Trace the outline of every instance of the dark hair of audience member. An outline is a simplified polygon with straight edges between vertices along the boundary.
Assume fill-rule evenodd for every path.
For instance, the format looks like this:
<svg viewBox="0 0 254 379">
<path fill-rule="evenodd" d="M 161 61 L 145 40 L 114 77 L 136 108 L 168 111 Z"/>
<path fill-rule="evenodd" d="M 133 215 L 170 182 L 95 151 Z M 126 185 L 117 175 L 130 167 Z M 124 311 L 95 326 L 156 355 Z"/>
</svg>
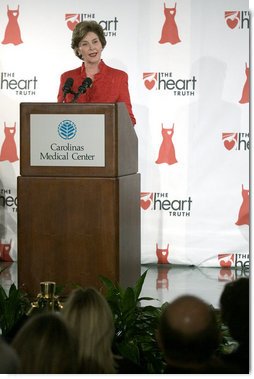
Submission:
<svg viewBox="0 0 254 379">
<path fill-rule="evenodd" d="M 19 360 L 18 356 L 13 348 L 0 336 L 0 374 L 14 374 L 18 373 L 19 365 Z"/>
<path fill-rule="evenodd" d="M 59 313 L 53 312 L 42 312 L 44 313 L 34 315 L 29 319 L 19 331 L 13 340 L 12 345 L 20 359 L 20 374 L 68 374 L 77 373 L 78 367 L 77 355 L 78 349 L 77 343 L 71 331 Z"/>
<path fill-rule="evenodd" d="M 220 298 L 221 321 L 228 327 L 230 335 L 238 344 L 237 348 L 229 354 L 224 354 L 223 359 L 238 367 L 242 373 L 249 373 L 249 278 L 243 277 L 227 283 L 224 288 Z"/>
<path fill-rule="evenodd" d="M 233 281 L 226 284 L 220 298 L 220 305 L 222 321 L 228 326 L 232 337 L 239 343 L 245 343 L 249 341 L 249 278 L 240 278 L 234 281 Z"/>
</svg>

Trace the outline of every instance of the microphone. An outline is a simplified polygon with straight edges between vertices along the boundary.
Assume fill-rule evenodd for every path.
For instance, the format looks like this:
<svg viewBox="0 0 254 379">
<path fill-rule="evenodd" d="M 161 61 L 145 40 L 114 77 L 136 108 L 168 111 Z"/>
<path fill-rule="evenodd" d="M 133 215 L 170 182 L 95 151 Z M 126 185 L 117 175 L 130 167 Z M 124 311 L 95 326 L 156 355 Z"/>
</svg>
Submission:
<svg viewBox="0 0 254 379">
<path fill-rule="evenodd" d="M 92 81 L 90 77 L 87 77 L 83 82 L 81 86 L 79 86 L 78 91 L 78 93 L 82 94 L 86 92 L 86 89 L 90 87 L 92 83 Z"/>
<path fill-rule="evenodd" d="M 71 89 L 72 86 L 74 81 L 73 78 L 69 78 L 71 77 L 67 78 L 64 85 L 62 89 L 64 94 L 64 100 L 65 98 L 68 92 L 69 93 L 73 93 Z"/>
<path fill-rule="evenodd" d="M 75 95 L 73 101 L 74 103 L 77 100 L 80 95 L 86 92 L 87 88 L 89 88 L 92 84 L 92 79 L 90 77 L 86 77 L 88 78 L 85 78 L 81 85 L 80 87 L 79 85 L 78 91 Z"/>
</svg>

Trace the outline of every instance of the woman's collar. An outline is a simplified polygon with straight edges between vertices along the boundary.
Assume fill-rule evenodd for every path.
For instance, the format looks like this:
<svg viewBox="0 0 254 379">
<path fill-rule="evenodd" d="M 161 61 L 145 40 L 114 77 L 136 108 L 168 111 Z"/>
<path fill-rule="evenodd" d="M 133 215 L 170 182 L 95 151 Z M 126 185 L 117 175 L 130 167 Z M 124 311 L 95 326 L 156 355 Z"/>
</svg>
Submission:
<svg viewBox="0 0 254 379">
<path fill-rule="evenodd" d="M 98 66 L 99 68 L 99 72 L 95 74 L 95 77 L 104 71 L 104 70 L 106 66 L 103 60 L 101 58 L 101 60 Z M 81 76 L 82 78 L 86 78 L 87 74 L 86 76 L 86 71 L 85 62 L 83 62 L 81 68 Z"/>
</svg>

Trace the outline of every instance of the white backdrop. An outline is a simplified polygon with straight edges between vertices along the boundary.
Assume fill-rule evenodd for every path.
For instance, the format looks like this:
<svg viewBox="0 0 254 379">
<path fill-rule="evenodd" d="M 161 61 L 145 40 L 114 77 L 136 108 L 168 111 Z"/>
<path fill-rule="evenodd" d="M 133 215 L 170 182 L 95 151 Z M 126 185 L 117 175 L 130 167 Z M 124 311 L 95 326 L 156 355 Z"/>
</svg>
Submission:
<svg viewBox="0 0 254 379">
<path fill-rule="evenodd" d="M 106 64 L 126 71 L 129 76 L 129 86 L 134 113 L 137 121 L 135 128 L 139 141 L 139 171 L 141 175 L 141 188 L 140 201 L 142 238 L 141 249 L 142 263 L 193 265 L 197 266 L 248 267 L 249 263 L 249 19 L 248 0 L 130 0 L 125 2 L 116 0 L 58 1 L 46 0 L 35 3 L 31 0 L 2 0 L 0 6 L 0 191 L 0 261 L 18 261 L 17 238 L 17 202 L 16 179 L 19 174 L 19 102 L 56 102 L 60 73 L 79 66 L 81 62 L 74 54 L 70 46 L 73 26 L 79 21 L 92 18 L 101 23 L 106 33 L 107 45 L 102 54 Z"/>
</svg>

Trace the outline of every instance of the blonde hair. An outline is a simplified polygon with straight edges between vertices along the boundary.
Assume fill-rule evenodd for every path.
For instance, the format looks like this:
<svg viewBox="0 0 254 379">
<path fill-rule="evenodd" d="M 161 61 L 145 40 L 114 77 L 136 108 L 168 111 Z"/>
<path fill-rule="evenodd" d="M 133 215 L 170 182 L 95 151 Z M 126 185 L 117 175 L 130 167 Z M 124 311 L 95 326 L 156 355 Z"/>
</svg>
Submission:
<svg viewBox="0 0 254 379">
<path fill-rule="evenodd" d="M 78 347 L 76 339 L 67 323 L 59 313 L 51 312 L 45 312 L 30 316 L 30 317 L 18 332 L 13 341 L 12 346 L 16 352 L 20 360 L 20 368 L 19 373 L 24 374 L 73 374 L 77 373 L 78 367 L 78 361 L 77 357 Z"/>
<path fill-rule="evenodd" d="M 79 288 L 72 291 L 64 305 L 62 312 L 65 319 L 67 321 L 79 340 L 79 350 L 80 372 L 83 373 L 105 373 L 107 374 L 116 372 L 114 358 L 112 351 L 112 343 L 114 335 L 114 324 L 112 312 L 106 300 L 101 293 L 94 288 Z"/>
</svg>

